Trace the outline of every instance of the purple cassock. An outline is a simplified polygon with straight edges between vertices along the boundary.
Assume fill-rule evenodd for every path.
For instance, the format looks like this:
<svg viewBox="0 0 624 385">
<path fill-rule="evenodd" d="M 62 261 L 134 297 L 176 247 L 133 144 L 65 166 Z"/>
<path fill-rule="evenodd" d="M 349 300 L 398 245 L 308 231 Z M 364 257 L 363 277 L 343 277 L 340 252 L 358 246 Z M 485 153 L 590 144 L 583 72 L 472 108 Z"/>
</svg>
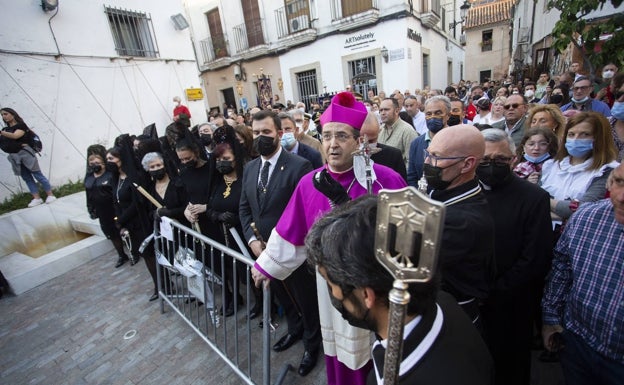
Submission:
<svg viewBox="0 0 624 385">
<path fill-rule="evenodd" d="M 285 210 L 272 233 L 265 252 L 256 260 L 255 268 L 270 278 L 284 279 L 306 260 L 304 245 L 304 239 L 314 222 L 331 209 L 328 198 L 315 188 L 312 181 L 314 174 L 324 168 L 320 168 L 302 177 Z M 332 306 L 325 280 L 317 273 L 317 285 L 319 312 L 325 357 L 328 384 L 345 384 L 354 385 L 365 384 L 367 375 L 371 368 L 370 353 L 370 331 L 353 327 L 344 320 L 339 312 Z M 380 189 L 399 189 L 405 187 L 406 183 L 400 175 L 390 168 L 374 163 L 373 167 L 376 177 L 372 190 L 376 195 Z M 366 188 L 356 181 L 355 172 L 351 169 L 342 173 L 336 173 L 328 170 L 329 174 L 342 185 L 352 199 L 366 194 Z"/>
</svg>

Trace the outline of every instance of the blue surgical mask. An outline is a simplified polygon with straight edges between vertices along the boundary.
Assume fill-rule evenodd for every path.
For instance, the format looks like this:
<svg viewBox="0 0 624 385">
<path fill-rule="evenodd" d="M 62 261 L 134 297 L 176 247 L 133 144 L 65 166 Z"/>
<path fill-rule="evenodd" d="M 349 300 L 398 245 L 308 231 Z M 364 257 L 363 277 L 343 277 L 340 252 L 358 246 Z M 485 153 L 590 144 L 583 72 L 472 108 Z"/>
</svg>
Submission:
<svg viewBox="0 0 624 385">
<path fill-rule="evenodd" d="M 523 156 L 524 156 L 524 159 L 530 162 L 537 164 L 541 163 L 550 157 L 550 154 L 547 152 L 542 155 L 538 157 L 533 157 L 525 153 Z"/>
<path fill-rule="evenodd" d="M 615 101 L 612 108 L 611 109 L 611 113 L 613 117 L 620 121 L 624 121 L 624 102 L 621 102 Z"/>
<path fill-rule="evenodd" d="M 284 133 L 281 138 L 281 145 L 287 150 L 289 150 L 293 148 L 296 142 L 295 138 L 294 133 Z"/>
<path fill-rule="evenodd" d="M 585 103 L 585 102 L 589 100 L 589 97 L 587 96 L 581 99 L 577 99 L 573 97 L 571 99 L 574 103 L 579 104 Z"/>
<path fill-rule="evenodd" d="M 443 118 L 431 118 L 426 120 L 426 124 L 429 131 L 433 132 L 434 134 L 438 132 L 444 127 L 444 123 L 442 119 Z"/>
<path fill-rule="evenodd" d="M 567 139 L 565 145 L 566 149 L 571 156 L 580 158 L 584 157 L 593 150 L 593 139 Z"/>
</svg>

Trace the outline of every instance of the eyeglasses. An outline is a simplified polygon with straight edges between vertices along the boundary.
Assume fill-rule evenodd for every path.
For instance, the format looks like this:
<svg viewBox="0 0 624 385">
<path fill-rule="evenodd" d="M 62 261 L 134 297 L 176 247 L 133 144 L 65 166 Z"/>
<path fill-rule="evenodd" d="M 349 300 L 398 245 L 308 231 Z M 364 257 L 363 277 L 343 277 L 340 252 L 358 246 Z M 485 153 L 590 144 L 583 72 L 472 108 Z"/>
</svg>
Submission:
<svg viewBox="0 0 624 385">
<path fill-rule="evenodd" d="M 440 161 L 445 160 L 456 160 L 460 159 L 462 160 L 467 158 L 467 156 L 446 157 L 434 155 L 430 153 L 426 150 L 424 150 L 425 160 L 428 158 L 432 160 L 432 164 L 435 168 L 437 165 L 437 161 L 440 160 Z"/>
<path fill-rule="evenodd" d="M 480 166 L 489 166 L 492 162 L 496 165 L 499 166 L 504 166 L 509 165 L 509 162 L 514 158 L 512 157 L 497 157 L 493 158 L 485 157 L 480 162 Z"/>
<path fill-rule="evenodd" d="M 548 147 L 549 143 L 550 142 L 542 141 L 540 142 L 526 142 L 525 145 L 527 147 L 533 147 L 537 145 L 539 147 L 543 148 Z"/>
<path fill-rule="evenodd" d="M 579 86 L 577 87 L 572 87 L 572 89 L 574 92 L 579 91 L 584 91 L 589 89 L 591 87 L 589 86 Z"/>
<path fill-rule="evenodd" d="M 519 107 L 525 105 L 522 103 L 514 103 L 512 104 L 506 104 L 502 107 L 506 110 L 512 109 L 510 108 L 517 109 Z"/>
<path fill-rule="evenodd" d="M 328 142 L 332 140 L 332 138 L 335 138 L 337 142 L 344 143 L 350 138 L 354 138 L 356 136 L 342 132 L 337 132 L 339 133 L 323 133 L 322 136 L 322 140 L 324 141 L 328 141 Z"/>
</svg>

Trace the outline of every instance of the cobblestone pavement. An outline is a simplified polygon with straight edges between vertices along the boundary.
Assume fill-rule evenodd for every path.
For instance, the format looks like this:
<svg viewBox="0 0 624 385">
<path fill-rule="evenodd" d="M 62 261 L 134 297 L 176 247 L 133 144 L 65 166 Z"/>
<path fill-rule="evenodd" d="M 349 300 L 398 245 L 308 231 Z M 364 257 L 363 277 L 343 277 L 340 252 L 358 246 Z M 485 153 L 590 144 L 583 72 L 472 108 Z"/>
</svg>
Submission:
<svg viewBox="0 0 624 385">
<path fill-rule="evenodd" d="M 137 385 L 158 384 L 215 384 L 224 385 L 244 383 L 222 359 L 175 313 L 167 308 L 165 314 L 160 313 L 158 302 L 147 302 L 151 292 L 151 281 L 143 261 L 133 267 L 127 264 L 117 270 L 113 267 L 116 257 L 111 253 L 100 257 L 17 297 L 4 297 L 0 302 L 0 385 L 43 384 L 49 385 L 104 384 Z M 558 364 L 535 364 L 532 384 L 556 385 L 562 382 Z M 280 369 L 287 362 L 296 368 L 303 351 L 299 342 L 287 351 L 272 355 L 272 382 Z M 283 384 L 325 384 L 323 358 L 319 357 L 319 364 L 305 379 L 290 371 Z M 136 330 L 136 336 L 125 339 L 126 332 Z M 284 333 L 285 327 L 278 327 L 277 338 Z M 257 370 L 262 362 L 254 362 Z M 262 382 L 259 376 L 255 382 Z"/>
</svg>

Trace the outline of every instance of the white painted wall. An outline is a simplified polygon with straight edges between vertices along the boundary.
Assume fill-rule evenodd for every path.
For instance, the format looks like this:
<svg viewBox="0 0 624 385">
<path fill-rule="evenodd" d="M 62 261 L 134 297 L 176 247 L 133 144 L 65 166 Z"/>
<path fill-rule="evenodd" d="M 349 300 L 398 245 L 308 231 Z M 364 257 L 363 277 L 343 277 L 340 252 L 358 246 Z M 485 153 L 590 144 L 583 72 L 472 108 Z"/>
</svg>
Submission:
<svg viewBox="0 0 624 385">
<path fill-rule="evenodd" d="M 430 54 L 430 85 L 434 88 L 444 88 L 448 85 L 447 62 L 452 61 L 452 80 L 458 82 L 460 78 L 460 64 L 464 60 L 462 47 L 454 43 L 449 44 L 450 50 L 446 51 L 446 38 L 435 31 L 423 28 L 416 20 L 406 18 L 376 24 L 378 25 L 360 30 L 331 35 L 306 46 L 292 49 L 279 56 L 284 82 L 284 92 L 286 99 L 297 100 L 298 96 L 290 69 L 318 63 L 321 69 L 316 74 L 321 79 L 320 90 L 325 86 L 328 93 L 343 90 L 345 85 L 349 83 L 346 61 L 372 56 L 377 56 L 377 75 L 378 89 L 383 90 L 389 95 L 394 89 L 409 90 L 423 89 L 422 66 L 423 52 Z M 345 48 L 345 40 L 350 37 L 369 33 L 374 33 L 374 41 L 355 49 Z M 380 51 L 384 45 L 390 52 L 403 50 L 404 58 L 386 62 L 381 58 Z M 422 35 L 422 44 L 406 38 L 408 26 Z"/>
<path fill-rule="evenodd" d="M 444 88 L 449 84 L 448 63 L 452 63 L 450 80 L 457 83 L 461 77 L 460 69 L 464 59 L 463 47 L 452 39 L 447 46 L 447 32 L 422 28 L 420 21 L 420 2 L 414 2 L 413 17 L 409 16 L 379 22 L 369 27 L 354 31 L 339 32 L 332 21 L 330 0 L 311 0 L 310 5 L 312 25 L 317 31 L 317 40 L 308 45 L 292 48 L 279 55 L 280 71 L 273 71 L 273 79 L 282 78 L 284 83 L 283 100 L 298 100 L 298 93 L 292 73 L 305 69 L 316 68 L 319 81 L 319 92 L 323 94 L 323 86 L 329 92 L 342 90 L 349 80 L 345 61 L 358 57 L 378 56 L 377 70 L 379 87 L 388 93 L 397 88 L 401 90 L 423 88 L 422 69 L 422 56 L 425 51 L 430 55 L 430 85 L 435 88 Z M 208 0 L 183 0 L 188 13 L 197 47 L 199 41 L 209 37 L 209 29 L 205 14 L 212 9 L 219 8 L 224 33 L 229 41 L 229 52 L 234 56 L 235 49 L 232 28 L 244 22 L 240 1 Z M 274 11 L 284 6 L 283 0 L 264 0 L 259 2 L 264 34 L 270 50 L 277 45 L 278 35 Z M 211 101 L 220 100 L 219 90 L 229 84 L 233 86 L 230 67 L 205 73 L 204 77 L 210 85 L 207 90 Z M 377 0 L 380 19 L 401 11 L 409 11 L 409 2 L 405 0 Z M 354 50 L 345 47 L 345 38 L 366 33 L 375 33 L 374 42 Z M 390 51 L 403 50 L 405 58 L 385 63 L 380 56 L 380 50 L 384 45 Z M 406 38 L 408 27 L 422 35 L 422 44 Z M 253 71 L 257 72 L 259 63 L 245 61 L 248 78 Z M 458 16 L 462 1 L 446 4 L 448 9 L 455 8 Z M 252 91 L 244 83 L 245 95 Z"/>
<path fill-rule="evenodd" d="M 122 133 L 139 134 L 146 125 L 155 122 L 161 135 L 171 120 L 173 106 L 172 97 L 178 95 L 184 99 L 184 88 L 201 86 L 197 76 L 197 68 L 188 30 L 176 31 L 169 16 L 184 12 L 181 3 L 168 0 L 119 0 L 95 1 L 65 0 L 59 1 L 58 13 L 50 20 L 54 12 L 43 13 L 39 0 L 16 1 L 0 0 L 5 12 L 0 28 L 0 105 L 13 108 L 19 113 L 28 125 L 36 130 L 44 142 L 44 151 L 39 161 L 43 171 L 55 185 L 83 178 L 85 168 L 85 150 L 88 145 L 98 142 L 110 147 L 115 137 Z M 118 58 L 104 9 L 104 5 L 150 13 L 160 55 L 158 59 L 132 59 Z M 28 190 L 20 178 L 13 175 L 5 156 L 0 156 L 0 200 L 14 193 Z M 185 102 L 191 111 L 194 123 L 205 120 L 207 107 L 203 101 Z M 58 58 L 53 57 L 58 52 L 48 24 L 49 19 L 61 54 Z"/>
</svg>

